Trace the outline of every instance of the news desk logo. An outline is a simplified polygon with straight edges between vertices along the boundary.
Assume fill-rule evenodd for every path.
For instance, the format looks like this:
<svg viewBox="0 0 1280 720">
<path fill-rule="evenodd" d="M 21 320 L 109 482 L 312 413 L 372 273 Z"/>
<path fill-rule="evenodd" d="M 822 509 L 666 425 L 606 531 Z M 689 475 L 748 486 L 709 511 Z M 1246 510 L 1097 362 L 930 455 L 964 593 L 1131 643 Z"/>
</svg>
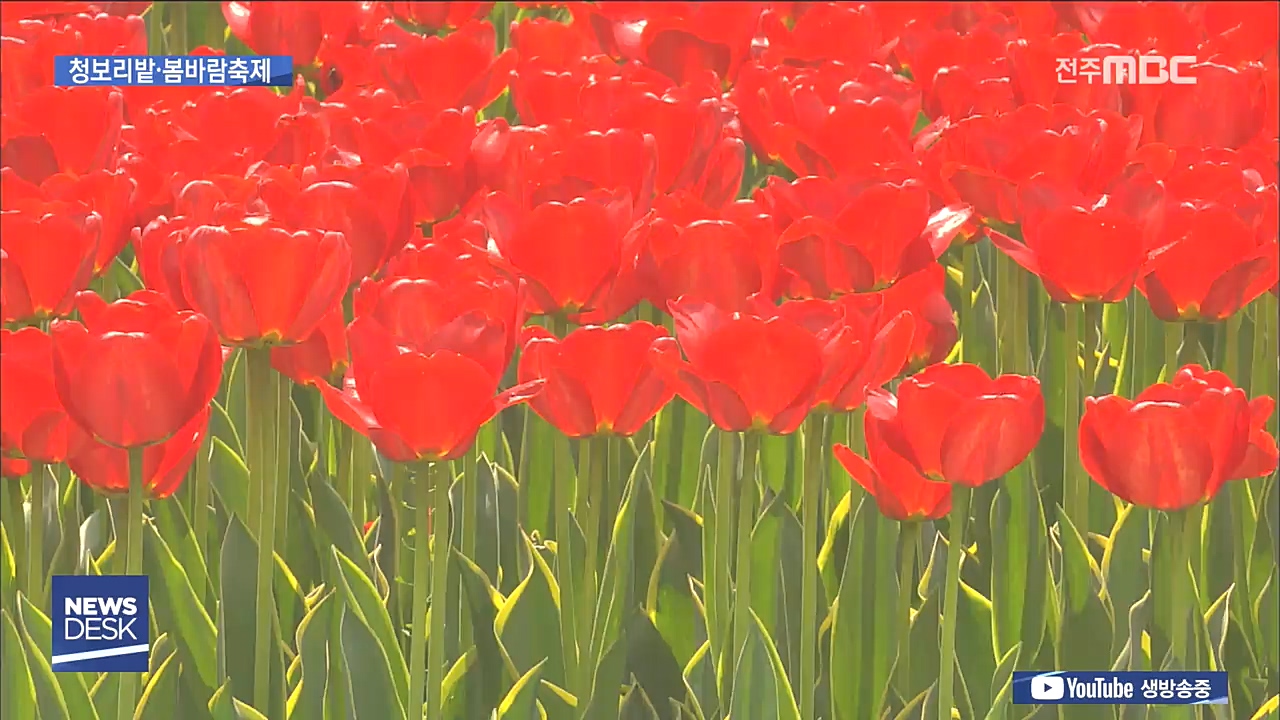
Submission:
<svg viewBox="0 0 1280 720">
<path fill-rule="evenodd" d="M 1079 704 L 1110 705 L 1177 705 L 1226 704 L 1228 693 L 1226 672 L 1077 672 L 1065 671 L 1038 673 L 1017 671 L 1013 678 L 1013 703 L 1018 704 L 1039 704 L 1056 705 Z"/>
<path fill-rule="evenodd" d="M 1157 55 L 1113 55 L 1100 58 L 1056 58 L 1057 77 L 1059 84 L 1078 84 L 1077 76 L 1085 77 L 1086 84 L 1121 85 L 1195 85 L 1198 80 L 1189 71 L 1189 67 L 1199 62 L 1195 56 L 1173 56 L 1168 58 Z"/>
<path fill-rule="evenodd" d="M 144 576 L 53 576 L 52 581 L 52 670 L 62 672 L 146 672 L 149 664 L 149 627 L 148 578 Z"/>
</svg>

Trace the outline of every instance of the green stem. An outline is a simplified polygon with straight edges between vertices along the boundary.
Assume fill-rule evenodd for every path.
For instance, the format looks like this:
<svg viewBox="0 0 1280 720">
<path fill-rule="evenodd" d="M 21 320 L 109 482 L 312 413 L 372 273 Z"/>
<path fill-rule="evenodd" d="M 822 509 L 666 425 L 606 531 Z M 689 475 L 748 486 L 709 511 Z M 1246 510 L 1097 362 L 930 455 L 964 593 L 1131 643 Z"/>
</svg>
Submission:
<svg viewBox="0 0 1280 720">
<path fill-rule="evenodd" d="M 415 495 L 415 535 L 410 648 L 410 694 L 408 708 L 409 718 L 421 718 L 425 699 L 427 662 L 426 651 L 428 633 L 427 603 L 428 591 L 431 581 L 428 577 L 430 570 L 431 498 L 431 471 L 429 466 L 420 466 L 413 474 L 412 478 Z"/>
<path fill-rule="evenodd" d="M 1199 505 L 1170 513 L 1172 564 L 1172 585 L 1169 589 L 1171 601 L 1171 636 L 1170 649 L 1176 664 L 1174 670 L 1191 670 L 1189 648 L 1188 619 L 1192 606 L 1191 589 L 1188 582 L 1190 555 L 1190 533 L 1199 518 Z"/>
<path fill-rule="evenodd" d="M 736 539 L 737 543 L 736 575 L 733 599 L 734 615 L 732 660 L 736 660 L 745 645 L 751 621 L 750 611 L 751 591 L 751 539 L 756 517 L 755 505 L 757 501 L 756 467 L 762 434 L 749 430 L 744 433 L 738 498 Z"/>
<path fill-rule="evenodd" d="M 1130 299 L 1130 305 L 1133 316 L 1133 336 L 1130 342 L 1132 349 L 1131 380 L 1133 397 L 1146 387 L 1149 382 L 1148 364 L 1152 361 L 1148 358 L 1150 348 L 1149 343 L 1149 317 L 1150 311 L 1145 300 L 1136 289 Z"/>
<path fill-rule="evenodd" d="M 172 54 L 179 55 L 185 55 L 188 51 L 187 12 L 188 3 L 183 2 L 174 2 L 170 8 L 170 26 L 169 31 L 171 40 L 170 45 Z"/>
<path fill-rule="evenodd" d="M 13 479 L 0 479 L 0 486 L 5 487 L 4 496 L 5 506 L 2 520 L 7 527 L 6 533 L 12 548 L 15 558 L 26 557 L 27 552 L 26 545 L 28 534 L 24 516 L 24 501 L 21 483 Z M 23 590 L 29 592 L 26 577 L 15 577 L 15 582 L 23 584 Z"/>
<path fill-rule="evenodd" d="M 277 482 L 274 489 L 275 493 L 272 502 L 274 506 L 273 521 L 275 526 L 274 547 L 280 547 L 284 553 L 287 546 L 289 523 L 292 472 L 291 461 L 291 443 L 295 437 L 292 428 L 293 409 L 292 400 L 292 381 L 286 376 L 277 373 L 273 375 L 277 384 L 278 396 L 276 411 L 276 428 L 275 457 Z"/>
<path fill-rule="evenodd" d="M 452 473 L 448 462 L 437 462 L 432 464 L 432 477 L 431 528 L 432 540 L 430 626 L 427 655 L 427 720 L 442 720 L 442 686 L 445 671 L 445 616 L 447 609 L 446 597 L 448 582 L 449 538 L 450 509 L 448 492 Z"/>
<path fill-rule="evenodd" d="M 1248 482 L 1233 482 L 1226 487 L 1232 518 L 1233 542 L 1235 546 L 1233 554 L 1233 579 L 1239 591 L 1231 593 L 1235 599 L 1246 599 L 1241 606 L 1240 620 L 1247 637 L 1255 637 L 1253 618 L 1247 599 L 1254 597 L 1250 592 L 1249 573 L 1249 552 L 1252 545 L 1251 530 L 1256 526 L 1256 513 Z M 1236 378 L 1239 374 L 1240 334 L 1243 312 L 1238 312 L 1226 320 L 1225 351 L 1221 369 L 1239 385 L 1243 384 Z"/>
<path fill-rule="evenodd" d="M 901 523 L 902 545 L 900 551 L 900 563 L 898 579 L 899 585 L 898 607 L 901 613 L 899 631 L 897 673 L 903 688 L 909 686 L 910 674 L 909 642 L 913 599 L 915 591 L 915 561 L 921 532 L 918 522 L 907 521 Z"/>
<path fill-rule="evenodd" d="M 599 545 L 607 478 L 607 439 L 594 437 L 580 440 L 578 478 L 579 508 L 585 511 L 585 524 L 582 529 L 585 537 L 585 553 L 582 576 L 582 606 L 578 608 L 578 636 L 581 647 L 588 648 L 584 657 L 580 658 L 579 699 L 579 713 L 584 712 L 593 691 L 596 656 L 600 648 L 595 647 L 593 634 L 599 583 Z"/>
<path fill-rule="evenodd" d="M 555 434 L 554 441 L 553 469 L 556 543 L 556 567 L 560 598 L 560 635 L 565 668 L 565 675 L 573 684 L 578 681 L 579 656 L 575 621 L 580 613 L 576 611 L 577 578 L 575 574 L 578 569 L 569 557 L 573 532 L 572 499 L 575 480 L 569 440 L 564 434 Z"/>
<path fill-rule="evenodd" d="M 979 354 L 971 344 L 979 341 L 975 298 L 980 286 L 980 274 L 976 243 L 967 243 L 961 246 L 963 276 L 962 281 L 962 293 L 959 316 L 961 339 L 961 359 L 966 362 L 976 362 Z"/>
<path fill-rule="evenodd" d="M 941 629 L 942 637 L 938 699 L 938 717 L 944 719 L 951 718 L 954 705 L 953 698 L 958 599 L 961 570 L 964 552 L 964 537 L 972 491 L 968 486 L 953 485 L 953 503 L 950 519 L 947 562 L 947 573 L 945 582 L 944 605 Z"/>
<path fill-rule="evenodd" d="M 209 514 L 211 494 L 210 489 L 210 466 L 211 434 L 206 434 L 197 453 L 192 479 L 192 530 L 203 557 L 208 558 L 212 550 L 209 534 Z M 206 588 L 201 588 L 197 593 L 204 601 Z"/>
<path fill-rule="evenodd" d="M 164 2 L 153 2 L 147 12 L 147 23 L 148 55 L 165 55 L 164 40 L 164 28 L 163 24 L 165 7 L 170 3 Z"/>
<path fill-rule="evenodd" d="M 279 409 L 278 378 L 271 368 L 269 348 L 253 348 L 246 351 L 248 382 L 248 408 L 250 440 L 256 447 L 251 455 L 250 475 L 260 494 L 257 541 L 256 590 L 253 703 L 254 707 L 267 711 L 270 701 L 270 661 L 272 641 L 272 617 L 275 604 L 272 591 L 275 529 L 275 504 L 278 466 L 276 452 L 277 413 Z"/>
<path fill-rule="evenodd" d="M 1166 383 L 1171 382 L 1178 369 L 1179 357 L 1179 350 L 1183 343 L 1184 337 L 1184 323 L 1171 322 L 1164 324 L 1164 368 L 1161 379 Z"/>
<path fill-rule="evenodd" d="M 464 510 L 458 519 L 460 527 L 462 555 L 475 560 L 478 541 L 477 525 L 480 511 L 478 480 L 478 469 L 480 449 L 478 444 L 473 444 L 472 448 L 463 457 L 463 475 L 460 483 L 461 503 Z M 461 647 L 471 647 L 473 634 L 470 609 L 467 603 L 460 603 L 461 607 L 460 641 Z"/>
<path fill-rule="evenodd" d="M 354 446 L 354 431 L 344 423 L 337 423 L 338 444 L 336 462 L 336 491 L 349 509 L 353 506 L 352 498 Z"/>
<path fill-rule="evenodd" d="M 727 708 L 728 688 L 732 681 L 732 672 L 719 675 L 726 667 L 726 651 L 731 645 L 730 613 L 732 606 L 730 579 L 731 550 L 733 539 L 732 510 L 734 506 L 733 483 L 733 458 L 735 438 L 731 432 L 718 430 L 718 452 L 714 515 L 714 567 L 706 569 L 708 604 L 708 609 L 711 613 L 709 632 L 709 640 L 715 664 L 722 707 Z"/>
<path fill-rule="evenodd" d="M 1079 356 L 1081 335 L 1080 322 L 1085 313 L 1083 306 L 1076 304 L 1062 304 L 1065 315 L 1064 350 L 1064 404 L 1063 433 L 1064 510 L 1074 526 L 1088 528 L 1088 478 L 1084 476 L 1078 460 L 1078 429 L 1081 412 L 1081 372 Z M 1091 352 L 1086 346 L 1085 353 Z"/>
<path fill-rule="evenodd" d="M 126 540 L 125 575 L 142 575 L 142 534 L 144 491 L 143 467 L 144 463 L 144 447 L 128 449 L 129 485 L 126 503 Z M 120 675 L 117 708 L 117 719 L 122 720 L 132 720 L 135 710 L 140 673 L 124 673 Z"/>
<path fill-rule="evenodd" d="M 373 472 L 373 448 L 368 439 L 358 435 L 353 436 L 352 487 L 352 501 L 351 506 L 353 519 L 356 523 L 358 528 L 362 529 L 368 517 L 367 506 L 367 492 Z"/>
<path fill-rule="evenodd" d="M 803 429 L 804 461 L 802 498 L 803 562 L 802 577 L 800 655 L 800 710 L 802 720 L 814 720 L 816 684 L 816 653 L 818 634 L 817 618 L 818 588 L 818 537 L 823 468 L 826 458 L 824 439 L 826 415 L 814 413 L 807 418 Z"/>
<path fill-rule="evenodd" d="M 45 570 L 44 565 L 44 540 L 46 520 L 45 504 L 46 472 L 44 463 L 32 461 L 30 476 L 30 528 L 29 532 L 27 592 L 28 598 L 39 607 L 43 607 Z"/>
</svg>

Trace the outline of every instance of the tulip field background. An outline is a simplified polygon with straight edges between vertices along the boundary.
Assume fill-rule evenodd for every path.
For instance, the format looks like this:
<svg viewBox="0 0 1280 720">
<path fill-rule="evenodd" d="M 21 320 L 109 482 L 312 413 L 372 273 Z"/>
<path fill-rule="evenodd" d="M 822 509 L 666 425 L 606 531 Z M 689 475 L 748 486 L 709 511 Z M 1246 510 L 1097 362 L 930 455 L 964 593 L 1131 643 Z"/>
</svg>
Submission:
<svg viewBox="0 0 1280 720">
<path fill-rule="evenodd" d="M 5 2 L 0 8 L 0 452 L 0 720 L 490 720 L 1020 720 L 1025 718 L 1258 720 L 1280 716 L 1280 490 L 1276 489 L 1278 70 L 1277 3 L 945 3 Z M 54 672 L 50 661 L 52 576 L 147 574 L 151 646 L 148 673 Z M 295 87 L 53 87 L 54 55 L 292 55 Z M 1230 705 L 1014 706 L 1013 670 L 1226 670 Z M 1064 62 L 1132 54 L 1194 57 L 1195 84 L 1117 85 L 1061 73 Z"/>
</svg>

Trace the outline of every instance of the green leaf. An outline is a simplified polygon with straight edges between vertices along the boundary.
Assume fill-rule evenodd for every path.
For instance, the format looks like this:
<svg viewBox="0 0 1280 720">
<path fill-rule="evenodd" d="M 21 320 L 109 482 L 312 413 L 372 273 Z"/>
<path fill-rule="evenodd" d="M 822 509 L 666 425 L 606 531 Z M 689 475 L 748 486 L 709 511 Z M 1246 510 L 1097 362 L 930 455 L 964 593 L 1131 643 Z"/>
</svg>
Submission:
<svg viewBox="0 0 1280 720">
<path fill-rule="evenodd" d="M 672 701 L 678 705 L 684 703 L 689 693 L 683 677 L 682 668 L 663 637 L 654 626 L 647 614 L 636 607 L 627 625 L 628 649 L 627 665 L 635 678 L 655 707 L 666 708 Z"/>
<path fill-rule="evenodd" d="M 1063 509 L 1058 507 L 1058 519 L 1062 558 L 1061 563 L 1064 604 L 1061 610 L 1059 640 L 1056 649 L 1056 667 L 1065 670 L 1086 670 L 1106 667 L 1112 660 L 1109 643 L 1099 642 L 1099 638 L 1112 638 L 1114 631 L 1111 608 L 1103 587 L 1101 574 L 1080 535 Z M 1093 718 L 1082 707 L 1063 707 L 1066 717 Z"/>
<path fill-rule="evenodd" d="M 1104 585 L 1115 609 L 1115 635 L 1112 646 L 1113 657 L 1119 654 L 1130 637 L 1128 613 L 1148 590 L 1148 574 L 1142 552 L 1149 539 L 1148 510 L 1130 504 L 1120 511 L 1103 555 L 1101 571 Z"/>
<path fill-rule="evenodd" d="M 67 705 L 60 687 L 51 668 L 48 658 L 31 636 L 17 627 L 13 627 L 26 653 L 26 665 L 33 683 L 36 699 L 39 720 L 71 720 Z M 11 623 L 13 619 L 6 617 L 6 622 Z M 28 603 L 24 595 L 21 602 Z M 6 633 L 11 628 L 5 626 Z M 3 668 L 0 672 L 5 672 L 8 668 Z M 9 664 L 6 657 L 5 665 Z"/>
<path fill-rule="evenodd" d="M 331 592 L 324 595 L 307 613 L 299 625 L 296 640 L 301 666 L 301 677 L 290 695 L 287 706 L 288 718 L 302 720 L 324 717 L 325 688 L 327 680 L 327 633 L 333 621 L 333 615 L 339 603 Z"/>
<path fill-rule="evenodd" d="M 994 652 L 1004 657 L 1013 646 L 1022 645 L 1029 659 L 1033 659 L 1039 651 L 1047 626 L 1047 602 L 1052 576 L 1049 566 L 1048 531 L 1040 499 L 1032 479 L 1025 471 L 1006 480 L 997 491 L 990 510 L 991 554 L 991 592 Z"/>
<path fill-rule="evenodd" d="M 399 700 L 387 657 L 370 627 L 354 612 L 347 611 L 342 614 L 341 625 L 341 650 L 348 673 L 348 689 L 352 702 L 354 720 L 405 720 L 404 704 Z"/>
<path fill-rule="evenodd" d="M 673 520 L 674 530 L 662 546 L 650 577 L 645 605 L 655 626 L 671 649 L 681 667 L 687 665 L 697 650 L 707 639 L 705 622 L 690 584 L 690 579 L 700 577 L 701 557 L 701 533 L 700 518 L 683 508 L 668 504 L 665 515 Z"/>
<path fill-rule="evenodd" d="M 7 610 L 0 610 L 0 656 L 3 660 L 0 664 L 0 714 L 6 720 L 35 720 L 38 705 L 36 688 L 27 661 L 22 639 L 16 626 Z"/>
<path fill-rule="evenodd" d="M 244 449 L 235 425 L 223 406 L 215 399 L 211 404 L 212 411 L 210 421 L 210 435 L 219 440 L 231 450 L 235 455 L 243 457 Z"/>
<path fill-rule="evenodd" d="M 537 700 L 537 694 L 540 684 L 544 666 L 546 661 L 535 665 L 516 682 L 498 707 L 498 720 L 539 720 L 540 715 Z"/>
<path fill-rule="evenodd" d="M 253 697 L 255 679 L 255 630 L 257 619 L 257 576 L 256 571 L 257 543 L 237 515 L 230 518 L 221 550 L 221 596 L 218 611 L 217 655 L 220 680 L 230 677 L 232 694 L 246 703 Z M 273 615 L 272 633 L 275 638 L 269 660 L 270 704 L 265 713 L 268 717 L 277 718 L 284 717 L 286 704 L 285 669 L 280 651 L 281 643 L 279 626 Z"/>
<path fill-rule="evenodd" d="M 620 694 L 626 670 L 629 640 L 625 627 L 619 633 L 614 643 L 602 657 L 596 668 L 591 696 L 582 717 L 594 720 L 618 720 L 620 708 Z"/>
<path fill-rule="evenodd" d="M 242 458 L 218 437 L 212 437 L 211 442 L 210 475 L 212 485 L 219 498 L 230 513 L 244 518 L 248 511 L 248 489 L 251 487 L 248 470 Z"/>
<path fill-rule="evenodd" d="M 611 543 L 604 571 L 600 581 L 598 601 L 595 611 L 588 662 L 598 666 L 604 662 L 600 659 L 603 649 L 613 647 L 623 631 L 623 625 L 628 615 L 628 606 L 635 596 L 634 554 L 635 546 L 634 538 L 636 507 L 644 493 L 639 492 L 640 486 L 647 485 L 647 477 L 642 473 L 633 471 L 621 506 L 615 520 L 611 536 Z"/>
<path fill-rule="evenodd" d="M 179 677 L 179 664 L 175 662 L 177 651 L 169 652 L 169 654 L 149 676 L 134 716 L 134 720 L 171 720 L 180 716 L 178 709 Z"/>
<path fill-rule="evenodd" d="M 144 288 L 143 284 L 120 257 L 115 257 L 109 267 L 108 273 L 120 296 L 124 297 Z"/>
<path fill-rule="evenodd" d="M 992 699 L 991 708 L 986 716 L 986 720 L 1006 720 L 1009 716 L 1009 711 L 1012 701 L 1012 675 L 1017 665 L 1022 645 L 1018 644 L 1008 651 L 998 664 L 991 685 L 991 695 Z"/>
<path fill-rule="evenodd" d="M 317 467 L 308 473 L 307 480 L 311 495 L 316 527 L 321 537 L 327 540 L 329 545 L 352 561 L 366 577 L 373 577 L 373 568 L 365 551 L 363 542 L 348 509 L 340 497 Z"/>
<path fill-rule="evenodd" d="M 748 629 L 746 643 L 739 658 L 733 684 L 735 691 L 731 700 L 731 717 L 735 720 L 800 720 L 799 712 L 780 658 L 761 621 L 755 614 L 751 613 L 752 622 Z"/>
<path fill-rule="evenodd" d="M 52 673 L 60 689 L 69 717 L 75 720 L 95 720 L 98 716 L 85 681 L 86 674 L 77 672 Z M 24 596 L 20 596 L 17 620 L 27 638 L 35 643 L 37 656 L 42 660 L 51 656 L 51 644 L 52 634 L 51 621 Z M 1 708 L 4 702 L 0 701 Z"/>
<path fill-rule="evenodd" d="M 402 707 L 408 703 L 408 669 L 391 619 L 371 581 L 352 560 L 334 548 L 331 554 L 332 561 L 335 565 L 334 577 L 338 580 L 348 612 L 354 612 L 370 630 L 386 656 L 392 681 Z"/>
<path fill-rule="evenodd" d="M 803 555 L 803 527 L 791 508 L 780 495 L 766 505 L 752 533 L 752 608 L 769 630 L 789 672 L 788 676 L 793 683 L 798 682 L 800 651 L 801 596 L 802 574 L 805 561 Z M 816 600 L 819 623 L 828 614 L 828 607 L 820 595 Z"/>
<path fill-rule="evenodd" d="M 662 720 L 641 685 L 637 684 L 630 688 L 623 699 L 619 714 L 619 720 Z"/>
<path fill-rule="evenodd" d="M 151 603 L 159 626 L 175 630 L 177 645 L 182 655 L 183 664 L 193 671 L 210 696 L 218 684 L 218 644 L 217 631 L 213 621 L 206 612 L 190 582 L 184 565 L 175 558 L 168 544 L 155 525 L 145 524 L 144 536 L 144 568 L 154 584 L 151 591 Z M 155 505 L 175 504 L 162 502 Z M 197 562 L 203 568 L 203 560 Z"/>
<path fill-rule="evenodd" d="M 841 720 L 879 717 L 886 700 L 893 663 L 897 653 L 898 603 L 898 581 L 896 576 L 898 523 L 882 516 L 870 498 L 863 498 L 850 523 L 848 551 L 838 596 L 833 612 L 830 670 L 834 716 Z"/>
<path fill-rule="evenodd" d="M 477 695 L 471 698 L 472 706 L 487 715 L 499 704 L 506 693 L 509 685 L 506 681 L 508 660 L 495 632 L 497 609 L 496 594 L 483 572 L 471 561 L 455 549 L 451 549 L 453 564 L 461 573 L 462 585 L 470 614 L 478 666 L 471 671 L 477 674 Z M 512 670 L 511 675 L 512 682 L 519 675 Z"/>
<path fill-rule="evenodd" d="M 523 537 L 532 562 L 529 572 L 506 599 L 494 622 L 495 629 L 517 670 L 524 673 L 535 666 L 541 667 L 539 680 L 545 675 L 548 680 L 562 684 L 565 680 L 560 634 L 561 611 L 560 607 L 561 593 L 547 563 L 528 537 Z"/>
<path fill-rule="evenodd" d="M 849 539 L 850 518 L 853 508 L 853 493 L 845 494 L 837 504 L 826 526 L 827 530 L 823 544 L 819 552 L 818 560 L 821 583 L 825 589 L 827 605 L 834 603 L 841 585 Z"/>
<path fill-rule="evenodd" d="M 229 682 L 219 688 L 210 699 L 209 708 L 213 720 L 267 720 L 267 717 L 249 705 L 233 697 Z"/>
</svg>

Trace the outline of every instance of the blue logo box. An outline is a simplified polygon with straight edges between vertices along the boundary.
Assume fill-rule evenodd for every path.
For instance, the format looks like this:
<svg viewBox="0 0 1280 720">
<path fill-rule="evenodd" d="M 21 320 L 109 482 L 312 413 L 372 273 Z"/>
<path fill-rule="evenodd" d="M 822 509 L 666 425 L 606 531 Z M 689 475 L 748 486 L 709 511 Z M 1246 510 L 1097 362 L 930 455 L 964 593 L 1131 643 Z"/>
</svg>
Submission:
<svg viewBox="0 0 1280 720">
<path fill-rule="evenodd" d="M 1228 704 L 1228 679 L 1226 672 L 1122 672 L 1100 671 L 1074 672 L 1067 671 L 1045 672 L 1017 672 L 1013 674 L 1013 704 L 1068 705 L 1179 705 Z"/>
<path fill-rule="evenodd" d="M 291 56 L 236 56 L 214 55 L 158 56 L 112 56 L 62 55 L 54 57 L 54 80 L 57 87 L 128 86 L 171 86 L 226 87 L 259 86 L 290 87 L 294 84 L 293 63 Z"/>
<path fill-rule="evenodd" d="M 144 672 L 148 670 L 149 656 L 148 576 L 52 576 L 52 669 L 57 672 Z"/>
</svg>

